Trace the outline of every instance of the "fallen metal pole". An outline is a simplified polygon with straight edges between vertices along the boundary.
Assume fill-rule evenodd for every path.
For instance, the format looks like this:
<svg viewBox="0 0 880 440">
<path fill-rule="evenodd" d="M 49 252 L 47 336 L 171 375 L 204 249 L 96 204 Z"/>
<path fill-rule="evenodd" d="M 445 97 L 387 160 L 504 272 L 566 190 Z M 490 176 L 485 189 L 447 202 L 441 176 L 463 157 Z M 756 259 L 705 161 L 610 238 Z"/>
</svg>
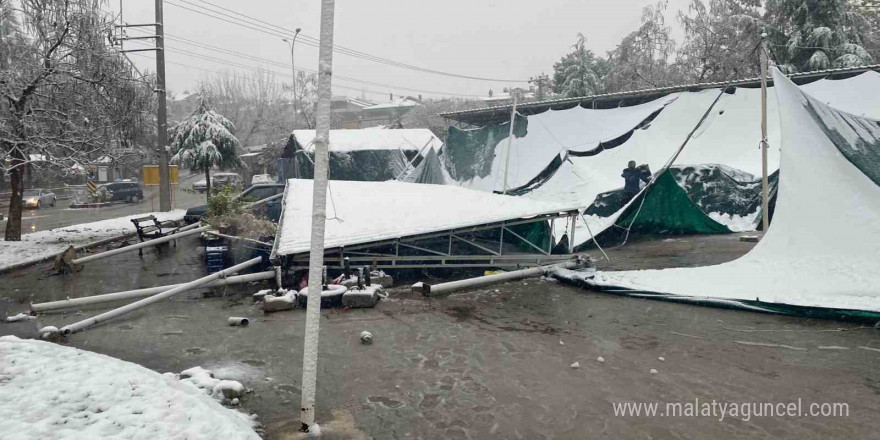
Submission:
<svg viewBox="0 0 880 440">
<path fill-rule="evenodd" d="M 282 198 L 284 194 L 280 193 L 263 199 L 246 204 L 241 208 L 248 209 L 256 207 L 269 202 L 275 200 Z"/>
<path fill-rule="evenodd" d="M 583 264 L 582 260 L 578 259 L 563 263 L 553 265 L 543 266 L 478 277 L 432 285 L 424 284 L 422 290 L 423 296 L 430 296 L 443 294 L 462 289 L 477 287 L 493 283 L 539 276 L 545 274 L 550 268 L 557 267 L 568 269 L 577 267 Z"/>
<path fill-rule="evenodd" d="M 262 261 L 262 257 L 256 257 L 247 261 L 179 286 L 129 304 L 63 327 L 60 330 L 61 334 L 65 336 L 80 331 L 97 324 L 130 312 L 159 301 L 215 280 L 240 271 L 257 264 Z"/>
<path fill-rule="evenodd" d="M 31 310 L 37 313 L 70 308 L 130 299 L 142 298 L 166 291 L 184 285 L 185 283 L 173 284 L 118 292 L 42 303 L 31 304 Z M 207 283 L 198 288 L 210 288 L 271 279 L 275 278 L 275 271 L 265 271 L 256 273 L 228 277 Z"/>
<path fill-rule="evenodd" d="M 183 232 L 179 232 L 169 235 L 133 245 L 107 251 L 102 253 L 86 256 L 78 259 L 72 260 L 72 264 L 81 264 L 103 258 L 108 257 L 135 250 L 179 239 L 184 237 L 201 233 L 210 229 L 210 226 L 203 226 L 194 229 L 190 229 Z"/>
<path fill-rule="evenodd" d="M 274 244 L 262 242 L 257 240 L 241 237 L 222 234 L 216 231 L 206 231 L 206 235 L 207 234 L 223 238 L 234 240 L 238 240 L 264 246 L 265 247 L 272 248 Z"/>
</svg>

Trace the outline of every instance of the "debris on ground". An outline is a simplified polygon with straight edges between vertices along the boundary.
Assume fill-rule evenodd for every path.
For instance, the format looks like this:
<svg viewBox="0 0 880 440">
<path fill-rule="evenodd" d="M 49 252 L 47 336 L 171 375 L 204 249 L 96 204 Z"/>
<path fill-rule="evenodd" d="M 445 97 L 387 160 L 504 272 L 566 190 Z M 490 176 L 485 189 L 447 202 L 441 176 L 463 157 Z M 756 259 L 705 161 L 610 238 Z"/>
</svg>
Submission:
<svg viewBox="0 0 880 440">
<path fill-rule="evenodd" d="M 103 438 L 112 432 L 113 438 L 163 438 L 259 440 L 251 416 L 226 408 L 197 389 L 133 363 L 74 348 L 37 340 L 23 340 L 9 335 L 0 339 L 0 374 L 3 378 L 4 399 L 0 399 L 0 431 L 16 438 Z"/>
<path fill-rule="evenodd" d="M 257 292 L 252 295 L 254 302 L 259 302 L 264 301 L 264 300 L 266 296 L 271 296 L 275 290 L 271 289 L 264 289 Z"/>
<path fill-rule="evenodd" d="M 598 357 L 597 358 L 597 362 L 602 363 L 606 362 L 605 361 L 604 357 L 600 356 Z"/>
<path fill-rule="evenodd" d="M 377 285 L 373 285 L 371 286 L 363 286 L 361 289 L 356 286 L 347 290 L 342 296 L 342 304 L 344 307 L 357 308 L 368 308 L 375 307 L 381 297 L 387 297 L 381 286 Z"/>
<path fill-rule="evenodd" d="M 249 325 L 249 319 L 245 317 L 229 317 L 227 321 L 230 326 L 238 326 L 245 327 Z"/>
<path fill-rule="evenodd" d="M 665 358 L 661 356 L 662 357 L 658 357 L 658 360 L 662 362 L 663 361 L 665 361 Z"/>
<path fill-rule="evenodd" d="M 580 368 L 580 366 L 579 362 L 576 361 L 570 365 L 571 368 L 576 369 Z"/>
<path fill-rule="evenodd" d="M 565 345 L 564 341 L 560 340 L 559 343 L 560 346 L 564 346 Z"/>
<path fill-rule="evenodd" d="M 209 395 L 223 402 L 227 402 L 242 396 L 244 392 L 244 387 L 240 382 L 232 380 L 224 380 L 215 378 L 213 371 L 197 366 L 183 371 L 177 376 L 181 381 L 204 391 Z"/>
<path fill-rule="evenodd" d="M 20 313 L 15 315 L 7 317 L 4 322 L 11 323 L 30 320 L 36 319 L 36 316 L 34 316 L 24 313 Z"/>
<path fill-rule="evenodd" d="M 649 372 L 651 373 L 649 374 L 657 374 L 658 372 L 657 370 L 652 368 L 652 370 L 651 368 Z"/>
<path fill-rule="evenodd" d="M 279 289 L 276 293 L 280 296 L 268 295 L 264 295 L 263 306 L 263 310 L 267 313 L 294 309 L 296 306 L 297 292 L 294 290 Z"/>
<path fill-rule="evenodd" d="M 360 339 L 363 344 L 372 344 L 373 339 L 372 334 L 368 331 L 365 330 L 360 333 Z"/>
</svg>

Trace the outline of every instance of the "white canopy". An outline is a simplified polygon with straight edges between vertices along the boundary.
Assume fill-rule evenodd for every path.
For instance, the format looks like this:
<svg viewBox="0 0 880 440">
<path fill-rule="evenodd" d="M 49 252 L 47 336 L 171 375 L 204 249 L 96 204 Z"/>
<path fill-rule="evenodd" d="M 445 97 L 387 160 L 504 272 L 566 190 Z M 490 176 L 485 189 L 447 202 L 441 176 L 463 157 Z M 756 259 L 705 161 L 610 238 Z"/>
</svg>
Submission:
<svg viewBox="0 0 880 440">
<path fill-rule="evenodd" d="M 381 182 L 329 181 L 325 248 L 347 246 L 497 222 L 572 211 L 578 208 L 570 204 L 538 201 L 519 197 L 500 195 L 452 186 L 409 183 L 393 181 Z M 313 180 L 289 179 L 285 190 L 283 210 L 272 256 L 296 254 L 309 250 L 310 241 Z"/>
<path fill-rule="evenodd" d="M 732 262 L 708 267 L 598 273 L 595 278 L 596 284 L 694 297 L 749 300 L 791 305 L 843 309 L 853 309 L 880 312 L 880 274 L 877 261 L 877 251 L 880 247 L 880 187 L 844 156 L 842 149 L 862 147 L 880 142 L 880 129 L 870 122 L 857 126 L 845 121 L 838 113 L 816 100 L 810 101 L 830 131 L 824 131 L 808 107 L 808 97 L 778 71 L 774 71 L 775 91 L 779 104 L 782 164 L 778 199 L 772 225 L 761 241 L 751 252 Z"/>
</svg>

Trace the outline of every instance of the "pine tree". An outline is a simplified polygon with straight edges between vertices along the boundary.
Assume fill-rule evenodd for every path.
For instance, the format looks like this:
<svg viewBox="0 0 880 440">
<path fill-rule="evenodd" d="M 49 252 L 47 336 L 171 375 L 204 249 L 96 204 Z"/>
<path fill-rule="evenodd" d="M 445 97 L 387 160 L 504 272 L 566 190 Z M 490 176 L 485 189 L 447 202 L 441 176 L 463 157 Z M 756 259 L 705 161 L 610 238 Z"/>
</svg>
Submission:
<svg viewBox="0 0 880 440">
<path fill-rule="evenodd" d="M 577 41 L 572 47 L 572 51 L 554 65 L 554 92 L 567 97 L 573 97 L 593 95 L 604 92 L 602 77 L 607 69 L 602 59 L 596 57 L 592 51 L 586 49 L 586 39 L 584 35 L 579 33 Z"/>
<path fill-rule="evenodd" d="M 865 16 L 848 0 L 767 0 L 764 18 L 772 45 L 772 54 L 783 69 L 789 71 L 810 71 L 841 67 L 850 67 L 870 64 L 874 58 L 864 49 L 865 40 L 871 38 L 871 29 Z"/>
<path fill-rule="evenodd" d="M 234 136 L 235 128 L 233 123 L 210 108 L 205 98 L 201 98 L 199 105 L 191 115 L 173 128 L 171 136 L 171 148 L 175 153 L 172 159 L 172 163 L 179 163 L 194 172 L 205 172 L 207 196 L 210 200 L 211 185 L 210 178 L 210 170 L 215 166 L 225 169 L 241 166 L 241 162 L 238 156 L 239 140 Z"/>
</svg>

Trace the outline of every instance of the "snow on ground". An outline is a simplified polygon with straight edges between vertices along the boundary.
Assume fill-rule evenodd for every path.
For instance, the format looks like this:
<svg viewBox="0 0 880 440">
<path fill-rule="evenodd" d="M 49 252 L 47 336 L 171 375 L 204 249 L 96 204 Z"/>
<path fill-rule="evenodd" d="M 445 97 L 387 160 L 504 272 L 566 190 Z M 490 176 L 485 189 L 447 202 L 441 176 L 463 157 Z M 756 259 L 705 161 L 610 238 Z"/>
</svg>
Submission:
<svg viewBox="0 0 880 440">
<path fill-rule="evenodd" d="M 45 231 L 23 234 L 21 242 L 0 241 L 0 269 L 26 262 L 53 256 L 63 251 L 70 245 L 78 246 L 127 233 L 135 232 L 134 224 L 129 219 L 152 215 L 156 216 L 160 221 L 181 220 L 186 210 L 179 209 L 168 212 L 156 212 L 132 215 L 111 219 L 62 227 Z"/>
<path fill-rule="evenodd" d="M 726 226 L 733 232 L 754 231 L 757 226 L 758 217 L 760 213 L 760 209 L 754 212 L 745 216 L 741 216 L 736 214 L 728 214 L 717 212 L 712 212 L 707 214 L 711 219 L 721 224 Z"/>
<path fill-rule="evenodd" d="M 248 415 L 224 407 L 197 388 L 137 365 L 99 354 L 36 340 L 24 340 L 11 336 L 0 337 L 0 422 L 0 432 L 5 440 L 44 439 L 98 439 L 102 438 L 133 439 L 260 439 L 253 429 L 254 422 Z"/>
</svg>

